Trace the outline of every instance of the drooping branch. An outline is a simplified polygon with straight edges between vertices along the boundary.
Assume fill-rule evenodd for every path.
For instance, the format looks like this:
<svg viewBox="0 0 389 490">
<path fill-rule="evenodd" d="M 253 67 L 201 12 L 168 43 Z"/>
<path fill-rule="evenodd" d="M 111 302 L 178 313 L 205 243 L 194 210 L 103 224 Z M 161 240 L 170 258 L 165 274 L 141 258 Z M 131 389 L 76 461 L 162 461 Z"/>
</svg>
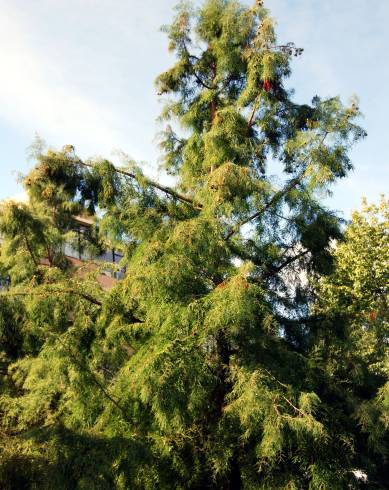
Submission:
<svg viewBox="0 0 389 490">
<path fill-rule="evenodd" d="M 176 199 L 191 205 L 196 209 L 201 209 L 202 205 L 191 198 L 180 193 L 169 187 L 160 184 L 156 182 L 151 179 L 143 177 L 142 179 L 150 186 L 155 188 L 167 194 Z M 133 173 L 113 166 L 114 171 L 119 174 L 126 176 L 137 181 L 140 179 Z M 74 162 L 75 165 L 79 165 L 84 167 L 93 168 L 94 166 L 93 164 L 84 162 L 80 160 Z"/>
<path fill-rule="evenodd" d="M 301 416 L 306 417 L 308 417 L 308 414 L 304 412 L 304 411 L 297 407 L 287 398 L 282 394 L 280 393 L 281 398 L 285 400 L 293 409 L 295 411 Z M 271 378 L 272 379 L 283 388 L 287 390 L 289 390 L 289 386 L 285 384 L 278 380 L 269 370 L 265 369 L 264 370 Z"/>
<path fill-rule="evenodd" d="M 46 291 L 29 290 L 19 291 L 7 291 L 0 294 L 0 296 L 8 296 L 6 297 L 15 296 L 39 296 L 44 297 L 50 294 L 69 294 L 81 297 L 83 299 L 97 306 L 101 307 L 103 303 L 98 299 L 89 294 L 82 291 L 78 291 L 70 288 L 66 288 L 60 289 L 51 288 Z M 133 315 L 132 314 L 130 319 L 131 323 L 145 323 Z"/>
<path fill-rule="evenodd" d="M 80 297 L 98 306 L 102 306 L 102 302 L 90 295 L 81 291 L 77 291 L 73 289 L 65 288 L 67 289 L 54 289 L 50 288 L 49 290 L 45 291 L 28 290 L 22 291 L 8 291 L 4 293 L 0 293 L 0 296 L 45 296 L 53 294 L 72 294 Z"/>
<path fill-rule="evenodd" d="M 50 334 L 55 337 L 67 352 L 75 363 L 85 372 L 90 379 L 98 388 L 103 394 L 122 414 L 124 421 L 131 422 L 125 410 L 122 406 L 119 401 L 112 397 L 111 395 L 104 386 L 98 379 L 96 376 L 86 364 L 80 361 L 79 356 L 74 354 L 70 346 L 66 345 L 58 335 Z"/>
<path fill-rule="evenodd" d="M 102 393 L 122 414 L 124 420 L 128 422 L 130 421 L 124 408 L 107 390 L 103 384 L 92 371 L 86 363 L 82 362 L 79 357 L 73 352 L 71 347 L 62 340 L 59 335 L 49 332 L 49 334 L 59 342 L 67 352 L 75 363 L 79 366 Z M 67 288 L 62 290 L 50 289 L 49 293 L 52 294 L 68 293 L 77 295 L 90 302 L 99 306 L 101 306 L 102 302 L 86 293 Z M 15 291 L 13 292 L 0 293 L 0 296 L 13 296 L 44 295 L 44 293 L 37 291 Z M 141 323 L 142 322 L 134 317 L 134 323 L 137 322 Z"/>
</svg>

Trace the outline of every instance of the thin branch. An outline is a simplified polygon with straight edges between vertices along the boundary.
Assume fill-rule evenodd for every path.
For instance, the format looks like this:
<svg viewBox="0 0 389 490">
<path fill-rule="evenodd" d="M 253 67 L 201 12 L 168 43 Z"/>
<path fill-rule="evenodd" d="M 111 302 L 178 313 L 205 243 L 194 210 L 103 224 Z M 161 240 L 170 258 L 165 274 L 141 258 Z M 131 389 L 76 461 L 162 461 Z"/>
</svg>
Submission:
<svg viewBox="0 0 389 490">
<path fill-rule="evenodd" d="M 69 289 L 65 289 L 64 292 L 77 295 L 86 300 L 98 306 L 102 306 L 102 302 L 93 297 L 86 293 Z M 58 291 L 59 294 L 62 291 Z"/>
<path fill-rule="evenodd" d="M 186 44 L 185 40 L 183 38 L 182 42 L 183 50 L 185 54 L 188 58 L 192 58 L 196 60 L 196 61 L 200 61 L 200 58 L 197 56 L 190 53 Z"/>
<path fill-rule="evenodd" d="M 44 237 L 44 241 L 47 254 L 47 258 L 49 263 L 49 267 L 52 267 L 53 263 L 53 259 L 51 251 L 49 244 L 48 244 L 46 239 Z"/>
<path fill-rule="evenodd" d="M 302 169 L 298 175 L 294 178 L 290 180 L 288 184 L 282 189 L 275 193 L 271 199 L 266 203 L 257 211 L 232 227 L 232 228 L 227 234 L 225 239 L 228 240 L 237 232 L 239 231 L 242 226 L 257 218 L 270 208 L 273 204 L 277 203 L 280 199 L 301 182 L 305 174 L 306 168 L 305 164 L 306 164 L 309 158 L 309 154 L 302 162 Z M 327 130 L 323 136 L 319 143 L 318 147 L 320 147 L 324 142 L 328 134 Z"/>
<path fill-rule="evenodd" d="M 73 289 L 68 288 L 64 289 L 51 289 L 45 292 L 37 291 L 8 291 L 0 294 L 0 296 L 41 296 L 43 297 L 49 294 L 72 294 L 80 297 L 91 303 L 101 307 L 103 303 L 99 300 L 88 294 L 84 292 L 75 290 Z M 131 314 L 130 323 L 143 323 L 145 322 L 132 315 Z"/>
<path fill-rule="evenodd" d="M 244 250 L 239 249 L 233 242 L 229 242 L 228 245 L 229 248 L 232 253 L 242 260 L 246 261 L 250 261 L 254 263 L 255 265 L 260 266 L 264 264 L 258 260 L 258 258 L 248 253 Z"/>
<path fill-rule="evenodd" d="M 85 370 L 94 384 L 98 387 L 105 397 L 113 403 L 119 410 L 122 414 L 124 419 L 128 422 L 131 422 L 128 418 L 125 410 L 117 400 L 110 395 L 103 385 L 97 378 L 87 365 L 79 360 L 78 356 L 73 353 L 71 349 L 68 345 L 64 343 L 60 337 L 50 332 L 51 335 L 54 336 L 65 349 L 73 360 L 81 369 Z"/>
<path fill-rule="evenodd" d="M 196 60 L 196 61 L 200 61 L 200 58 L 198 56 L 191 54 L 186 50 L 187 51 L 187 56 L 190 58 L 192 58 Z M 186 49 L 186 47 L 184 48 Z"/>
<path fill-rule="evenodd" d="M 51 289 L 45 292 L 37 291 L 8 291 L 4 293 L 0 293 L 0 296 L 30 296 L 28 295 L 35 296 L 46 296 L 49 294 L 71 294 L 79 296 L 84 299 L 98 306 L 102 306 L 102 302 L 86 293 L 66 288 L 68 289 L 61 289 L 59 290 Z"/>
<path fill-rule="evenodd" d="M 293 179 L 282 189 L 275 193 L 271 199 L 266 203 L 257 211 L 240 222 L 235 225 L 229 232 L 226 237 L 226 240 L 228 240 L 244 225 L 255 219 L 261 215 L 274 204 L 279 201 L 279 200 L 299 183 L 304 176 L 305 172 L 305 168 L 300 174 Z"/>
<path fill-rule="evenodd" d="M 26 247 L 33 262 L 35 266 L 38 266 L 38 262 L 32 250 L 32 248 L 26 233 L 27 232 L 23 231 L 23 235 L 26 246 Z"/>
<path fill-rule="evenodd" d="M 194 70 L 192 73 L 195 78 L 203 87 L 208 89 L 211 90 L 215 89 L 217 87 L 211 86 L 209 85 L 204 82 Z"/>
<path fill-rule="evenodd" d="M 262 369 L 275 381 L 281 386 L 287 389 L 289 389 L 288 385 L 285 384 L 278 380 L 270 371 L 265 368 Z"/>
<path fill-rule="evenodd" d="M 282 394 L 279 395 L 292 407 L 292 408 L 303 416 L 305 417 L 309 416 L 307 414 L 297 407 L 287 398 Z M 264 368 L 264 371 L 275 381 L 281 386 L 286 389 L 288 390 L 289 388 L 288 386 L 277 379 L 271 372 Z"/>
<path fill-rule="evenodd" d="M 173 197 L 174 198 L 191 205 L 197 209 L 201 209 L 202 205 L 196 202 L 191 198 L 179 193 L 171 188 L 160 184 L 159 183 L 145 177 L 143 178 L 147 184 Z M 138 178 L 135 174 L 113 166 L 115 172 L 119 174 L 124 175 L 138 181 Z M 93 168 L 95 165 L 84 162 L 80 160 L 76 160 L 78 161 L 72 162 L 74 165 L 78 165 L 89 168 Z"/>
<path fill-rule="evenodd" d="M 214 122 L 217 110 L 217 101 L 215 95 L 212 99 L 211 104 L 211 125 Z M 212 83 L 214 83 L 216 79 L 217 73 L 217 67 L 216 62 L 213 62 L 212 65 Z"/>
<path fill-rule="evenodd" d="M 288 257 L 283 263 L 278 266 L 272 266 L 264 275 L 265 278 L 270 277 L 276 274 L 277 274 L 286 267 L 300 258 L 304 256 L 308 253 L 309 253 L 309 250 L 305 250 L 293 256 Z"/>
<path fill-rule="evenodd" d="M 270 265 L 267 268 L 259 278 L 255 282 L 259 279 L 263 280 L 273 276 L 280 272 L 286 267 L 300 258 L 306 255 L 310 250 L 305 250 L 295 255 L 289 257 L 278 266 Z M 250 261 L 254 264 L 260 267 L 264 266 L 265 264 L 257 259 L 258 258 L 251 255 L 240 250 L 236 247 L 230 241 L 229 247 L 232 252 L 241 259 Z"/>
<path fill-rule="evenodd" d="M 253 108 L 248 122 L 248 129 L 249 129 L 253 126 L 254 122 L 253 123 L 254 116 L 259 104 L 261 98 L 262 92 L 260 91 L 257 96 L 254 102 Z"/>
<path fill-rule="evenodd" d="M 274 212 L 274 215 L 281 219 L 291 222 L 293 222 L 293 218 L 287 217 L 277 213 L 278 212 Z"/>
<path fill-rule="evenodd" d="M 192 73 L 195 78 L 198 82 L 200 84 L 205 88 L 209 89 L 210 90 L 217 88 L 216 87 L 208 85 L 196 72 L 192 63 L 190 63 L 190 66 L 192 70 Z M 197 61 L 200 61 L 200 58 L 194 55 L 189 53 L 188 49 L 185 42 L 183 42 L 184 51 L 189 60 L 191 58 Z"/>
<path fill-rule="evenodd" d="M 280 396 L 297 412 L 303 417 L 308 417 L 308 415 L 300 409 L 297 407 L 288 399 L 283 395 L 281 394 Z"/>
</svg>

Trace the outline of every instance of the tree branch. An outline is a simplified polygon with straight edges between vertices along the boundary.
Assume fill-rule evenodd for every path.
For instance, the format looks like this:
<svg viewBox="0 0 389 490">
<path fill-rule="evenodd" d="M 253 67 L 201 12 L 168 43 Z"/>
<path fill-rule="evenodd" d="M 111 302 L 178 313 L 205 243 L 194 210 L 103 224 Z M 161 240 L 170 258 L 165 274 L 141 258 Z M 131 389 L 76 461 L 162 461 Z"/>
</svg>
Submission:
<svg viewBox="0 0 389 490">
<path fill-rule="evenodd" d="M 292 408 L 302 416 L 307 417 L 309 416 L 303 411 L 297 407 L 287 398 L 282 394 L 280 393 L 281 398 L 285 400 Z M 280 381 L 268 370 L 264 368 L 264 371 L 275 381 L 282 387 L 288 390 L 289 388 L 288 386 Z"/>
<path fill-rule="evenodd" d="M 309 250 L 305 250 L 293 256 L 288 257 L 285 261 L 278 266 L 271 266 L 268 271 L 264 274 L 264 278 L 270 277 L 276 274 L 277 274 L 286 267 L 295 261 L 309 253 Z"/>
<path fill-rule="evenodd" d="M 294 178 L 290 180 L 288 184 L 282 189 L 275 193 L 271 199 L 266 203 L 257 211 L 240 222 L 233 226 L 224 239 L 228 240 L 244 225 L 257 218 L 262 214 L 274 204 L 278 202 L 281 198 L 296 186 L 298 185 L 303 178 L 305 174 L 306 169 L 306 165 L 309 155 L 302 161 L 302 169 L 298 175 Z M 323 136 L 319 143 L 318 147 L 320 147 L 324 142 L 328 134 L 327 130 Z"/>
<path fill-rule="evenodd" d="M 150 179 L 144 177 L 145 182 L 149 185 L 169 195 L 174 198 L 191 205 L 197 209 L 201 209 L 202 205 L 196 202 L 191 198 L 179 193 L 171 188 L 160 184 Z M 113 166 L 115 172 L 119 174 L 124 175 L 134 180 L 138 181 L 138 177 L 133 173 Z M 80 160 L 73 162 L 73 164 L 78 165 L 89 168 L 93 168 L 95 166 L 92 164 L 86 163 Z"/>
<path fill-rule="evenodd" d="M 41 291 L 8 291 L 4 293 L 0 293 L 0 296 L 30 296 L 28 295 L 37 296 L 46 296 L 49 294 L 71 294 L 79 296 L 84 299 L 98 306 L 102 306 L 102 302 L 99 300 L 86 293 L 66 288 L 68 289 L 62 289 L 58 290 L 54 289 L 51 289 L 45 292 Z"/>
<path fill-rule="evenodd" d="M 249 129 L 253 126 L 254 122 L 253 120 L 254 118 L 255 113 L 257 109 L 261 98 L 262 92 L 260 91 L 257 96 L 254 102 L 253 108 L 249 119 L 248 122 L 248 129 Z"/>
<path fill-rule="evenodd" d="M 305 168 L 300 174 L 293 179 L 282 189 L 275 193 L 271 199 L 266 203 L 257 211 L 240 222 L 235 225 L 229 232 L 226 237 L 226 240 L 228 240 L 244 225 L 257 218 L 273 205 L 277 202 L 286 194 L 298 184 L 304 176 Z"/>
<path fill-rule="evenodd" d="M 203 87 L 208 89 L 211 90 L 215 89 L 215 87 L 213 86 L 211 86 L 205 83 L 193 69 L 192 73 L 195 78 Z"/>
<path fill-rule="evenodd" d="M 107 399 L 111 401 L 115 406 L 122 414 L 125 421 L 130 422 L 124 409 L 118 401 L 110 395 L 101 382 L 97 378 L 87 365 L 79 360 L 79 357 L 74 354 L 69 346 L 64 343 L 60 337 L 50 332 L 52 336 L 54 336 L 65 349 L 76 364 L 87 373 L 92 381 L 100 390 Z"/>
<path fill-rule="evenodd" d="M 192 63 L 190 63 L 190 66 L 192 70 L 192 73 L 195 78 L 198 82 L 200 84 L 205 88 L 212 90 L 213 89 L 217 87 L 210 86 L 204 82 L 201 78 L 196 72 Z M 197 61 L 201 61 L 199 57 L 189 53 L 188 49 L 185 42 L 183 42 L 183 45 L 185 53 L 189 60 L 191 58 Z"/>
<path fill-rule="evenodd" d="M 32 248 L 26 233 L 27 232 L 23 231 L 23 235 L 27 250 L 35 266 L 38 266 L 38 262 L 32 250 Z"/>
<path fill-rule="evenodd" d="M 28 295 L 37 296 L 46 296 L 49 294 L 72 294 L 80 297 L 91 303 L 101 307 L 103 303 L 99 300 L 95 298 L 87 293 L 68 288 L 63 289 L 51 289 L 45 292 L 41 291 L 8 291 L 0 294 L 0 296 L 30 296 Z M 143 323 L 145 322 L 132 315 L 130 319 L 129 319 L 131 323 Z"/>
</svg>

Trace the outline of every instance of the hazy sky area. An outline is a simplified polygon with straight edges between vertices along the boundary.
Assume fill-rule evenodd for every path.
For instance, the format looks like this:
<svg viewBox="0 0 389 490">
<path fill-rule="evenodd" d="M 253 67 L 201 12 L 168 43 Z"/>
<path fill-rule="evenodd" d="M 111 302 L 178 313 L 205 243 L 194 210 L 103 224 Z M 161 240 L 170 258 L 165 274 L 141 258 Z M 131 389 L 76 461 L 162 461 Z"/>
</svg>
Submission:
<svg viewBox="0 0 389 490">
<path fill-rule="evenodd" d="M 26 149 L 37 133 L 51 146 L 59 148 L 71 143 L 82 158 L 98 155 L 111 157 L 112 151 L 119 148 L 137 160 L 145 162 L 145 172 L 156 176 L 158 153 L 155 136 L 159 129 L 156 119 L 161 108 L 154 85 L 155 77 L 171 65 L 172 59 L 167 50 L 167 39 L 158 28 L 171 19 L 175 0 L 0 0 L 0 52 L 1 66 L 0 89 L 0 199 L 20 194 L 22 188 L 16 182 L 17 172 L 26 173 L 34 163 L 26 159 Z M 295 88 L 295 101 L 308 103 L 316 93 L 322 97 L 340 95 L 346 101 L 353 94 L 360 96 L 360 107 L 365 116 L 361 122 L 369 136 L 351 153 L 355 170 L 338 184 L 329 203 L 349 217 L 351 209 L 359 206 L 362 195 L 376 202 L 387 187 L 389 170 L 388 98 L 389 60 L 387 49 L 389 42 L 389 0 L 264 0 L 277 22 L 280 42 L 293 41 L 305 50 L 303 55 L 292 62 L 293 74 L 287 85 Z"/>
</svg>

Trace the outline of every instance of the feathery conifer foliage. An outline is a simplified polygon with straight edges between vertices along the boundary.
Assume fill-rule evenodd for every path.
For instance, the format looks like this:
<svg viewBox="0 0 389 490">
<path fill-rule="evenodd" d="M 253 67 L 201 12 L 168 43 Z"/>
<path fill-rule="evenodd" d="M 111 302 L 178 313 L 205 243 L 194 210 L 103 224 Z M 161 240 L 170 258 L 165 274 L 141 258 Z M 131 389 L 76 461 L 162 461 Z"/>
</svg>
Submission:
<svg viewBox="0 0 389 490">
<path fill-rule="evenodd" d="M 312 286 L 306 278 L 331 274 L 333 263 L 329 241 L 341 238 L 339 218 L 320 203 L 320 196 L 350 171 L 349 148 L 365 134 L 355 121 L 359 114 L 356 102 L 345 108 L 338 98 L 314 98 L 311 104 L 297 105 L 283 83 L 290 72 L 290 58 L 303 52 L 292 44 L 278 45 L 269 13 L 258 0 L 251 9 L 233 0 L 206 0 L 200 9 L 181 3 L 167 32 L 170 50 L 176 54 L 176 64 L 157 78 L 158 93 L 167 99 L 161 117 L 165 127 L 160 136 L 164 169 L 175 177 L 174 189 L 145 177 L 137 164 L 127 159 L 124 166 L 116 169 L 108 160 L 81 161 L 69 145 L 59 152 L 38 150 L 36 167 L 25 179 L 30 204 L 3 204 L 0 227 L 3 238 L 1 268 L 11 279 L 11 287 L 2 293 L 0 327 L 3 374 L 0 402 L 3 453 L 0 480 L 5 488 L 154 489 L 188 488 L 247 489 L 356 488 L 355 467 L 376 473 L 385 458 L 384 449 L 369 453 L 367 433 L 375 417 L 382 417 L 375 441 L 381 441 L 386 418 L 378 412 L 384 373 L 372 374 L 373 385 L 353 398 L 353 410 L 348 409 L 349 388 L 342 384 L 345 376 L 340 356 L 336 394 L 328 362 L 314 362 L 322 342 L 328 347 L 327 358 L 338 356 L 337 344 L 350 355 L 359 334 L 339 328 L 329 302 L 312 311 Z M 87 213 L 96 220 L 95 231 L 85 238 L 85 245 L 102 248 L 108 243 L 123 250 L 126 275 L 111 291 L 101 290 L 93 274 L 79 279 L 64 255 L 64 242 L 72 238 L 72 216 Z M 356 377 L 347 378 L 354 388 Z"/>
</svg>

